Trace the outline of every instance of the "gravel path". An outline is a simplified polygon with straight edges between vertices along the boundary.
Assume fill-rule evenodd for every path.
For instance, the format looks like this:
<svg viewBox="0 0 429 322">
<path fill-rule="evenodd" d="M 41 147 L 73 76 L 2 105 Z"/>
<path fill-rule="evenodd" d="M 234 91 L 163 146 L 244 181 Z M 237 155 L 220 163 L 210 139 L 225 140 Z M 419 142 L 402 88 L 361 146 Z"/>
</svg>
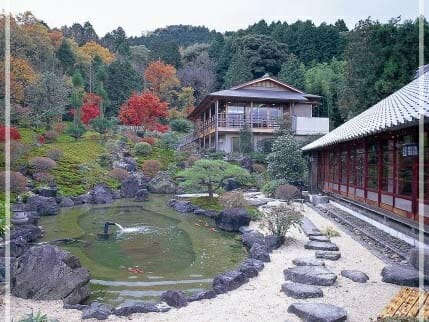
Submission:
<svg viewBox="0 0 429 322">
<path fill-rule="evenodd" d="M 376 317 L 393 296 L 400 290 L 399 286 L 382 283 L 380 273 L 384 266 L 383 262 L 372 254 L 365 248 L 342 231 L 341 227 L 335 228 L 342 233 L 340 237 L 331 238 L 339 246 L 342 257 L 337 261 L 325 261 L 327 267 L 339 276 L 336 285 L 328 287 L 322 287 L 324 294 L 323 298 L 304 300 L 298 300 L 288 297 L 280 291 L 281 286 L 285 281 L 283 275 L 283 270 L 288 267 L 293 267 L 292 260 L 299 257 L 308 256 L 314 256 L 315 251 L 304 249 L 304 244 L 309 240 L 304 234 L 295 229 L 290 232 L 287 243 L 279 249 L 274 251 L 271 256 L 271 263 L 267 263 L 266 267 L 260 275 L 238 289 L 229 293 L 221 295 L 214 299 L 191 303 L 186 307 L 179 310 L 175 309 L 163 314 L 135 314 L 128 318 L 110 317 L 109 321 L 172 321 L 176 322 L 195 321 L 201 322 L 234 321 L 253 321 L 257 322 L 266 321 L 274 322 L 279 321 L 300 321 L 296 316 L 287 312 L 287 308 L 291 303 L 302 302 L 315 302 L 328 303 L 346 308 L 350 322 L 364 322 Z M 68 322 L 81 321 L 81 313 L 73 310 L 62 310 L 62 303 L 57 301 L 41 302 L 12 298 L 12 311 L 16 320 L 33 309 L 36 313 L 39 308 L 44 313 L 48 314 L 49 318 Z M 355 283 L 348 279 L 341 276 L 340 272 L 345 269 L 361 270 L 369 276 L 370 280 L 366 284 Z M 336 225 L 322 216 L 308 206 L 305 206 L 305 215 L 321 230 L 328 226 Z"/>
</svg>

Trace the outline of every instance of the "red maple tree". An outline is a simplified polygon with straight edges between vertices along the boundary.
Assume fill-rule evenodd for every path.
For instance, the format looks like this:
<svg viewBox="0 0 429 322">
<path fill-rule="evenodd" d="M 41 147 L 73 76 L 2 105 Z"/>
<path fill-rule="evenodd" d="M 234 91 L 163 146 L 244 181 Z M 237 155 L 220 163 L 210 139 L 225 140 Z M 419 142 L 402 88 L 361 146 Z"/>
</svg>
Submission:
<svg viewBox="0 0 429 322">
<path fill-rule="evenodd" d="M 82 107 L 81 112 L 82 112 L 81 119 L 82 123 L 88 125 L 89 121 L 99 116 L 100 114 L 100 106 L 102 99 L 101 97 L 92 93 L 87 93 L 84 98 Z"/>
<path fill-rule="evenodd" d="M 147 91 L 142 94 L 133 93 L 129 99 L 121 106 L 119 113 L 119 118 L 123 125 L 143 126 L 145 130 L 164 132 L 168 131 L 168 126 L 160 123 L 160 119 L 168 117 L 167 103 L 160 101 L 159 97 L 150 92 Z"/>
<path fill-rule="evenodd" d="M 21 135 L 17 129 L 13 127 L 7 128 L 9 127 L 1 126 L 0 127 L 0 142 L 5 142 L 6 135 L 6 131 L 10 132 L 10 139 L 13 140 L 19 141 L 21 139 Z"/>
</svg>

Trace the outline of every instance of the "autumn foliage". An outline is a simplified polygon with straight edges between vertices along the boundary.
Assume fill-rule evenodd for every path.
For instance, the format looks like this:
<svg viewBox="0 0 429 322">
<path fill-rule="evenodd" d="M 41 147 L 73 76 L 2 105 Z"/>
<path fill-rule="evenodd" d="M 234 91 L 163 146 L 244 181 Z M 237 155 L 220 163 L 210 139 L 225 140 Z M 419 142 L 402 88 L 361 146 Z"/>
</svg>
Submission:
<svg viewBox="0 0 429 322">
<path fill-rule="evenodd" d="M 101 97 L 91 93 L 87 93 L 84 98 L 83 101 L 82 111 L 81 116 L 81 122 L 87 125 L 91 119 L 93 119 L 99 116 L 100 115 L 100 111 Z"/>
<path fill-rule="evenodd" d="M 176 71 L 175 67 L 169 64 L 166 64 L 161 61 L 156 61 L 149 64 L 144 73 L 144 77 L 146 81 L 150 83 L 151 87 L 151 90 L 155 93 L 159 95 L 164 87 L 169 87 L 174 85 L 179 84 L 179 82 L 176 75 Z"/>
<path fill-rule="evenodd" d="M 13 140 L 18 141 L 21 139 L 21 135 L 17 129 L 13 127 L 11 127 L 10 130 L 10 139 Z M 4 126 L 0 126 L 0 142 L 5 142 L 6 136 L 6 131 L 9 131 L 9 128 Z"/>
<path fill-rule="evenodd" d="M 160 101 L 159 97 L 150 92 L 145 92 L 142 94 L 135 93 L 120 107 L 119 118 L 123 125 L 143 126 L 145 130 L 164 132 L 168 131 L 168 126 L 160 124 L 160 119 L 168 117 L 167 103 Z"/>
</svg>

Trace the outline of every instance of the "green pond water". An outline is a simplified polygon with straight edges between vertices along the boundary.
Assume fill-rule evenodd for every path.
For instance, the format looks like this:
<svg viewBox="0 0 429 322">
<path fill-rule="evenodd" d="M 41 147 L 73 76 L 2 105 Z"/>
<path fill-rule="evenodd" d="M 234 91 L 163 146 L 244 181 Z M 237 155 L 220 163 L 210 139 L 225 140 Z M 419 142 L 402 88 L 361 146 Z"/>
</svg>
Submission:
<svg viewBox="0 0 429 322">
<path fill-rule="evenodd" d="M 63 239 L 72 239 L 54 243 L 80 258 L 81 264 L 91 272 L 91 287 L 92 293 L 90 301 L 96 299 L 116 305 L 126 300 L 158 301 L 162 292 L 169 289 L 181 290 L 188 294 L 211 287 L 213 277 L 221 272 L 236 267 L 247 255 L 236 234 L 218 231 L 213 233 L 214 222 L 210 219 L 189 214 L 182 214 L 173 210 L 166 205 L 171 196 L 151 196 L 149 201 L 142 203 L 125 200 L 119 200 L 110 205 L 84 206 L 63 209 L 59 215 L 42 218 L 40 223 L 43 227 L 45 232 L 42 242 L 51 242 Z M 107 239 L 100 235 L 106 221 L 117 222 L 126 229 L 122 231 L 114 225 L 109 227 L 109 235 Z"/>
</svg>

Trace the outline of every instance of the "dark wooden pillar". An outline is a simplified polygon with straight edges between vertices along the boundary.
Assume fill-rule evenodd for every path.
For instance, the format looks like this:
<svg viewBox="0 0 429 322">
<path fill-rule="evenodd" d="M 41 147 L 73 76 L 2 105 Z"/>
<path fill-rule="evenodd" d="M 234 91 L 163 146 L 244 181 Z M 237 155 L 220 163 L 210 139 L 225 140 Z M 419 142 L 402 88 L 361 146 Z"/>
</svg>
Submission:
<svg viewBox="0 0 429 322">
<path fill-rule="evenodd" d="M 368 185 L 368 144 L 366 140 L 364 142 L 364 182 L 363 186 L 364 190 L 364 199 L 366 200 L 368 195 L 367 191 Z"/>
<path fill-rule="evenodd" d="M 377 176 L 377 182 L 378 202 L 378 206 L 380 206 L 381 202 L 382 179 L 383 169 L 383 153 L 382 144 L 386 142 L 378 140 L 377 147 L 377 169 L 378 167 Z"/>
</svg>

